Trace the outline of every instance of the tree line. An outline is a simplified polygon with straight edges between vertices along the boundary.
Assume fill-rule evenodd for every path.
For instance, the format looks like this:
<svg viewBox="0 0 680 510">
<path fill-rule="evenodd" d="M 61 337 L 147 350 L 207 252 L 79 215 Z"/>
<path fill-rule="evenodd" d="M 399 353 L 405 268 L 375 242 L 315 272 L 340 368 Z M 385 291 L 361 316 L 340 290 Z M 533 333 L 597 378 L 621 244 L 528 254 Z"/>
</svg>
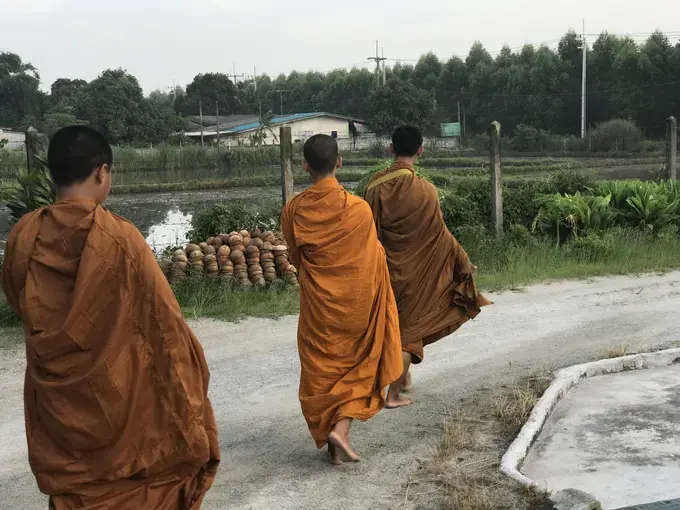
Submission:
<svg viewBox="0 0 680 510">
<path fill-rule="evenodd" d="M 454 56 L 444 62 L 432 53 L 422 55 L 415 65 L 398 63 L 386 69 L 386 85 L 377 79 L 375 70 L 361 68 L 337 69 L 326 73 L 294 71 L 274 78 L 264 75 L 234 83 L 223 73 L 200 73 L 186 88 L 178 87 L 171 92 L 155 91 L 146 97 L 136 78 L 122 69 L 106 70 L 90 83 L 79 79 L 60 78 L 52 84 L 49 93 L 41 92 L 39 71 L 14 53 L 0 53 L 0 126 L 22 129 L 32 124 L 49 134 L 62 126 L 78 122 L 93 125 L 115 143 L 155 143 L 173 140 L 173 134 L 186 128 L 186 117 L 197 115 L 201 104 L 206 115 L 214 115 L 218 105 L 220 115 L 241 114 L 258 115 L 323 111 L 353 116 L 367 121 L 374 131 L 388 134 L 397 124 L 408 123 L 420 126 L 429 134 L 437 134 L 440 122 L 457 122 L 459 107 L 469 134 L 483 132 L 493 120 L 500 121 L 507 133 L 517 126 L 529 126 L 556 134 L 579 134 L 581 118 L 581 80 L 582 54 L 580 38 L 575 32 L 568 32 L 560 41 L 556 49 L 527 45 L 517 51 L 505 47 L 494 56 L 480 43 L 475 43 L 466 57 Z M 602 33 L 587 50 L 587 117 L 590 128 L 613 117 L 633 120 L 648 137 L 660 136 L 664 129 L 664 119 L 670 115 L 680 116 L 680 42 L 673 44 L 662 32 L 656 32 L 640 44 L 631 38 Z"/>
</svg>

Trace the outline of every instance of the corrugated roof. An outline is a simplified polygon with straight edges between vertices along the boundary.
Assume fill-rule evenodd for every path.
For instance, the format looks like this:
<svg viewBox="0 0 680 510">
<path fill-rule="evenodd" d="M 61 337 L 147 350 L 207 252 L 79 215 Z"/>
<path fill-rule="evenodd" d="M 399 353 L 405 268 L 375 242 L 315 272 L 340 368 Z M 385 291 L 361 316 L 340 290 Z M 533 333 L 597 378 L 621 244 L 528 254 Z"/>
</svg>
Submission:
<svg viewBox="0 0 680 510">
<path fill-rule="evenodd" d="M 257 116 L 250 116 L 236 115 L 227 117 L 220 117 L 220 133 L 224 135 L 247 132 L 258 129 L 262 126 Z M 302 113 L 281 115 L 273 117 L 270 123 L 271 126 L 276 126 L 302 120 L 319 117 L 331 117 L 359 123 L 365 123 L 364 121 L 354 118 L 326 112 L 310 112 L 308 113 Z M 204 116 L 204 135 L 212 135 L 216 134 L 216 126 L 212 125 L 208 126 L 205 124 L 206 119 Z M 200 136 L 200 131 L 185 132 L 185 136 Z M 192 125 L 191 128 L 196 131 L 197 126 Z M 192 117 L 192 123 L 195 123 L 195 117 Z M 215 116 L 210 119 L 215 121 Z"/>
</svg>

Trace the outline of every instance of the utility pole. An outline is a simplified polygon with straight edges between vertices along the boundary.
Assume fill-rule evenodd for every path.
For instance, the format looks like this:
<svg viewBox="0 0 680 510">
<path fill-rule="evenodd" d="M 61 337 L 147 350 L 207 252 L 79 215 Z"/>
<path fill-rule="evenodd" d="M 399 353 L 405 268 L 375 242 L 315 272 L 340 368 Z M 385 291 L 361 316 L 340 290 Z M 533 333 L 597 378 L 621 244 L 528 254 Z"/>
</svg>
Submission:
<svg viewBox="0 0 680 510">
<path fill-rule="evenodd" d="M 581 138 L 585 139 L 586 135 L 586 80 L 587 58 L 587 45 L 585 35 L 585 20 L 583 20 L 583 29 L 581 38 L 582 48 L 582 91 L 581 126 Z"/>
<path fill-rule="evenodd" d="M 256 99 L 258 103 L 259 109 L 259 115 L 261 119 L 262 117 L 262 103 L 259 97 L 257 89 L 257 73 L 255 65 L 254 68 L 254 73 L 253 77 L 255 93 Z"/>
<path fill-rule="evenodd" d="M 385 62 L 384 52 L 382 57 L 380 57 L 379 52 L 379 41 L 376 41 L 376 53 L 374 57 L 370 57 L 366 60 L 374 60 L 376 63 L 376 70 L 377 86 L 380 86 L 381 62 Z M 385 74 L 383 70 L 383 79 L 385 79 Z"/>
<path fill-rule="evenodd" d="M 274 92 L 278 92 L 280 95 L 280 112 L 282 116 L 283 114 L 283 93 L 287 92 L 291 92 L 291 90 L 278 89 Z"/>
<path fill-rule="evenodd" d="M 202 102 L 199 102 L 199 108 L 200 128 L 200 134 L 201 148 L 205 147 L 204 146 L 204 130 L 203 117 L 202 106 Z"/>
<path fill-rule="evenodd" d="M 246 75 L 242 74 L 238 75 L 236 73 L 235 67 L 235 63 L 233 63 L 233 74 L 230 76 L 233 78 L 233 82 L 234 86 L 236 86 L 237 80 L 237 78 L 242 78 Z"/>
<path fill-rule="evenodd" d="M 387 85 L 386 84 L 386 67 L 384 53 L 384 48 L 381 47 L 382 59 L 382 68 L 383 82 L 383 86 Z"/>
</svg>

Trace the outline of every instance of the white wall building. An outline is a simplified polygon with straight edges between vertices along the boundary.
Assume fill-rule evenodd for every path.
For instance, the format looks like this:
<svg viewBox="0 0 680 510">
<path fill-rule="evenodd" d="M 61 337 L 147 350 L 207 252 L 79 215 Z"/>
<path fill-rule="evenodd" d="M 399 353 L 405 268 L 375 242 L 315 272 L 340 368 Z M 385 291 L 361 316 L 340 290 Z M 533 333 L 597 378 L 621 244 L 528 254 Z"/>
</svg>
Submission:
<svg viewBox="0 0 680 510">
<path fill-rule="evenodd" d="M 16 150 L 24 149 L 26 140 L 25 137 L 25 133 L 13 131 L 7 128 L 0 127 L 0 140 L 7 140 L 7 144 L 5 145 L 5 149 Z"/>
<path fill-rule="evenodd" d="M 205 140 L 213 140 L 217 137 L 218 127 L 217 123 L 219 119 L 219 134 L 221 144 L 229 146 L 249 145 L 258 134 L 263 136 L 263 145 L 279 145 L 279 128 L 283 126 L 291 126 L 293 142 L 304 142 L 313 135 L 320 134 L 325 134 L 341 139 L 347 139 L 352 138 L 352 133 L 360 134 L 368 132 L 365 122 L 357 119 L 325 112 L 314 112 L 277 116 L 272 119 L 269 126 L 263 128 L 257 116 L 212 117 L 203 119 L 203 136 Z M 201 135 L 200 127 L 196 129 L 197 118 L 191 117 L 192 128 L 190 132 L 186 132 L 185 136 L 195 139 L 200 139 Z"/>
</svg>

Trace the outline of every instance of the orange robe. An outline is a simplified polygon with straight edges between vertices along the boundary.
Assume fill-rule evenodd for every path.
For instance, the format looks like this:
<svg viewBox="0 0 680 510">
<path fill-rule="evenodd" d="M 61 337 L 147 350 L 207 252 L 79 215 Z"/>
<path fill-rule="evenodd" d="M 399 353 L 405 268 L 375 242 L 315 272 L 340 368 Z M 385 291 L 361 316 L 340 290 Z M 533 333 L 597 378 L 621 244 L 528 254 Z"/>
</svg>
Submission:
<svg viewBox="0 0 680 510">
<path fill-rule="evenodd" d="M 400 377 L 403 368 L 397 311 L 384 252 L 378 241 L 370 209 L 363 200 L 348 193 L 335 178 L 329 177 L 318 182 L 291 200 L 282 211 L 282 226 L 292 262 L 299 272 L 301 298 L 298 331 L 298 344 L 301 367 L 299 396 L 303 414 L 318 448 L 323 447 L 335 423 L 344 417 L 366 420 L 377 414 L 384 406 L 384 389 Z"/>
<path fill-rule="evenodd" d="M 157 509 L 198 509 L 214 478 L 220 458 L 216 422 L 207 396 L 209 372 L 200 344 L 184 320 L 178 304 L 150 248 L 134 226 L 90 201 L 62 201 L 24 216 L 9 234 L 2 277 L 3 288 L 9 304 L 23 319 L 26 340 L 25 417 L 30 465 L 41 491 L 50 496 L 50 507 L 58 510 Z"/>
<path fill-rule="evenodd" d="M 387 169 L 374 174 L 366 189 L 365 197 L 372 210 L 379 238 L 386 251 L 391 280 L 398 306 L 403 350 L 411 354 L 413 363 L 420 363 L 424 357 L 424 347 L 452 333 L 468 320 L 478 316 L 481 307 L 492 303 L 477 292 L 471 263 L 466 252 L 447 228 L 440 208 L 436 186 L 415 175 L 414 168 L 407 168 L 402 164 L 396 164 Z"/>
</svg>

